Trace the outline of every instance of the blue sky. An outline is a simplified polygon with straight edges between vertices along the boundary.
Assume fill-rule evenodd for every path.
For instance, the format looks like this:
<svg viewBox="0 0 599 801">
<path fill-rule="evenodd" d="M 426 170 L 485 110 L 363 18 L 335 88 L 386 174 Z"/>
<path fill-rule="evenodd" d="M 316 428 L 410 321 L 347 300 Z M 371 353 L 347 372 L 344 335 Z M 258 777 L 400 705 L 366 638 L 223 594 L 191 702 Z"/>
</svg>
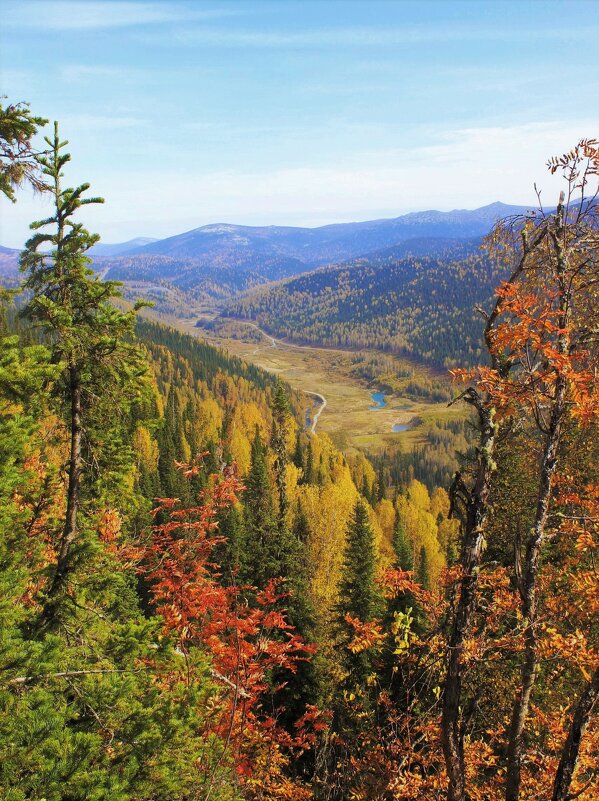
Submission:
<svg viewBox="0 0 599 801">
<path fill-rule="evenodd" d="M 94 193 L 105 196 L 106 206 L 86 210 L 85 222 L 108 243 L 140 235 L 162 237 L 211 222 L 310 225 L 396 215 L 426 208 L 470 208 L 494 201 L 533 203 L 533 181 L 542 185 L 549 203 L 556 186 L 546 177 L 545 162 L 550 155 L 569 149 L 580 137 L 599 134 L 599 3 L 592 0 L 525 1 L 361 2 L 237 2 L 0 0 L 0 92 L 12 101 L 27 100 L 36 113 L 59 121 L 73 156 L 68 183 L 91 181 Z M 27 223 L 45 212 L 43 201 L 23 192 L 16 207 L 0 199 L 0 244 L 20 247 L 27 235 Z"/>
</svg>

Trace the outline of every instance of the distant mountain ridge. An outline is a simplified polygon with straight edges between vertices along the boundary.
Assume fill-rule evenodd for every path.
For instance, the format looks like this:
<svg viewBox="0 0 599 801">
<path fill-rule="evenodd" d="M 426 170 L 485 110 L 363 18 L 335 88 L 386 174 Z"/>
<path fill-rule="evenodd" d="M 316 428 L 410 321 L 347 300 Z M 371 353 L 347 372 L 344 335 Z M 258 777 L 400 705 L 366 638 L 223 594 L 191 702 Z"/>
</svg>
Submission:
<svg viewBox="0 0 599 801">
<path fill-rule="evenodd" d="M 88 251 L 89 255 L 106 257 L 123 255 L 134 249 L 148 245 L 158 241 L 156 238 L 146 237 L 138 237 L 122 243 L 110 244 L 105 244 L 101 242 L 95 245 Z"/>
<path fill-rule="evenodd" d="M 308 268 L 352 258 L 417 237 L 471 238 L 484 235 L 499 218 L 525 213 L 526 208 L 497 202 L 477 209 L 442 212 L 433 210 L 411 213 L 394 218 L 348 223 L 339 223 L 313 228 L 282 226 L 246 226 L 223 223 L 210 224 L 170 237 L 147 244 L 122 249 L 119 255 L 165 255 L 177 258 L 195 258 L 205 259 L 217 256 L 221 259 L 229 253 L 251 253 L 255 256 L 273 259 L 295 259 Z"/>
<path fill-rule="evenodd" d="M 410 213 L 395 218 L 333 224 L 314 228 L 283 226 L 247 226 L 225 223 L 208 224 L 164 239 L 140 237 L 121 243 L 99 243 L 89 250 L 95 267 L 106 278 L 118 280 L 134 286 L 136 292 L 143 295 L 144 288 L 163 294 L 165 289 L 186 293 L 195 300 L 223 300 L 260 285 L 302 274 L 327 265 L 333 265 L 373 255 L 378 259 L 388 249 L 391 257 L 438 253 L 458 242 L 478 239 L 487 233 L 499 218 L 525 213 L 526 207 L 496 202 L 474 210 L 458 209 L 447 212 L 432 210 Z M 17 274 L 18 250 L 1 249 L 0 274 L 11 275 L 14 282 Z"/>
</svg>

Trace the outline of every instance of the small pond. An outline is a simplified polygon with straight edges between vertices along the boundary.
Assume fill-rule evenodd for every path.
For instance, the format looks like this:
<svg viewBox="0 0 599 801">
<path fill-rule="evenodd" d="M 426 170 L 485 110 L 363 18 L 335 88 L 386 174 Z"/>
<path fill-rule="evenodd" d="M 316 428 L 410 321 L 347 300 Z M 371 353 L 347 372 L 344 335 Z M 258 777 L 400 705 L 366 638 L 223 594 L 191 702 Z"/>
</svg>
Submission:
<svg viewBox="0 0 599 801">
<path fill-rule="evenodd" d="M 384 393 L 380 392 L 372 392 L 371 395 L 372 400 L 375 405 L 369 407 L 370 410 L 374 410 L 384 408 L 386 405 L 385 397 Z"/>
<path fill-rule="evenodd" d="M 404 423 L 406 424 L 395 424 L 392 426 L 392 430 L 395 434 L 396 433 L 402 432 L 407 430 L 411 427 L 409 423 Z"/>
</svg>

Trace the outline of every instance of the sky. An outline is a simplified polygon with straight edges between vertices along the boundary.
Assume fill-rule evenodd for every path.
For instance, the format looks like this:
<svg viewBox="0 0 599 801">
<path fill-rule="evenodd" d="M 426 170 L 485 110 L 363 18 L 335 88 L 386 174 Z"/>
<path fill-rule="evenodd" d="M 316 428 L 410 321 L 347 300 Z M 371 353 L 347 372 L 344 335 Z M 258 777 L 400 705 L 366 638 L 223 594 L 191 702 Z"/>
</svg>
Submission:
<svg viewBox="0 0 599 801">
<path fill-rule="evenodd" d="M 0 0 L 0 92 L 9 102 L 28 101 L 34 113 L 58 121 L 73 158 L 64 180 L 71 186 L 87 181 L 106 204 L 87 208 L 82 220 L 107 243 L 139 236 L 165 237 L 209 223 L 313 225 L 396 216 L 415 210 L 473 208 L 496 201 L 533 205 L 535 180 L 549 205 L 558 187 L 547 175 L 545 160 L 572 147 L 582 137 L 599 135 L 599 3 L 594 0 L 468 0 L 308 1 L 245 2 L 157 0 Z M 28 222 L 46 215 L 48 202 L 23 190 L 16 205 L 0 198 L 0 245 L 20 248 L 28 235 Z"/>
</svg>

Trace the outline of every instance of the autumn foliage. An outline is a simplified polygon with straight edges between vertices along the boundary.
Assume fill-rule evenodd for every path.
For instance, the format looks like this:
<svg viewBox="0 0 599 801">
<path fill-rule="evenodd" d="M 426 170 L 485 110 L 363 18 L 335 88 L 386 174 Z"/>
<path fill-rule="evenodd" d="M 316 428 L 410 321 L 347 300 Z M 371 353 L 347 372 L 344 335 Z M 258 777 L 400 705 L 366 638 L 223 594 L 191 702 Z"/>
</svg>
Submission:
<svg viewBox="0 0 599 801">
<path fill-rule="evenodd" d="M 217 515 L 236 501 L 243 487 L 233 468 L 227 468 L 222 475 L 212 475 L 209 487 L 195 506 L 183 509 L 178 499 L 159 499 L 153 514 L 166 513 L 167 522 L 154 526 L 142 569 L 150 588 L 152 603 L 164 622 L 164 634 L 173 638 L 181 660 L 181 670 L 167 678 L 170 683 L 189 686 L 200 679 L 194 665 L 194 652 L 201 650 L 211 657 L 211 675 L 221 690 L 218 697 L 211 699 L 212 709 L 207 730 L 200 735 L 207 740 L 210 733 L 217 735 L 226 745 L 222 758 L 232 763 L 248 798 L 298 799 L 311 797 L 308 789 L 299 782 L 290 781 L 286 769 L 292 756 L 296 758 L 313 745 L 315 734 L 322 725 L 318 711 L 310 708 L 296 723 L 292 732 L 285 730 L 276 719 L 283 710 L 272 703 L 278 687 L 272 681 L 285 682 L 285 674 L 296 672 L 299 661 L 307 659 L 312 651 L 293 631 L 280 607 L 282 597 L 276 580 L 270 580 L 263 589 L 220 582 L 219 566 L 213 561 L 214 550 L 223 540 L 218 531 Z M 199 774 L 211 773 L 210 783 L 218 781 L 218 768 L 198 763 Z M 198 473 L 196 465 L 178 465 L 188 478 Z"/>
</svg>

